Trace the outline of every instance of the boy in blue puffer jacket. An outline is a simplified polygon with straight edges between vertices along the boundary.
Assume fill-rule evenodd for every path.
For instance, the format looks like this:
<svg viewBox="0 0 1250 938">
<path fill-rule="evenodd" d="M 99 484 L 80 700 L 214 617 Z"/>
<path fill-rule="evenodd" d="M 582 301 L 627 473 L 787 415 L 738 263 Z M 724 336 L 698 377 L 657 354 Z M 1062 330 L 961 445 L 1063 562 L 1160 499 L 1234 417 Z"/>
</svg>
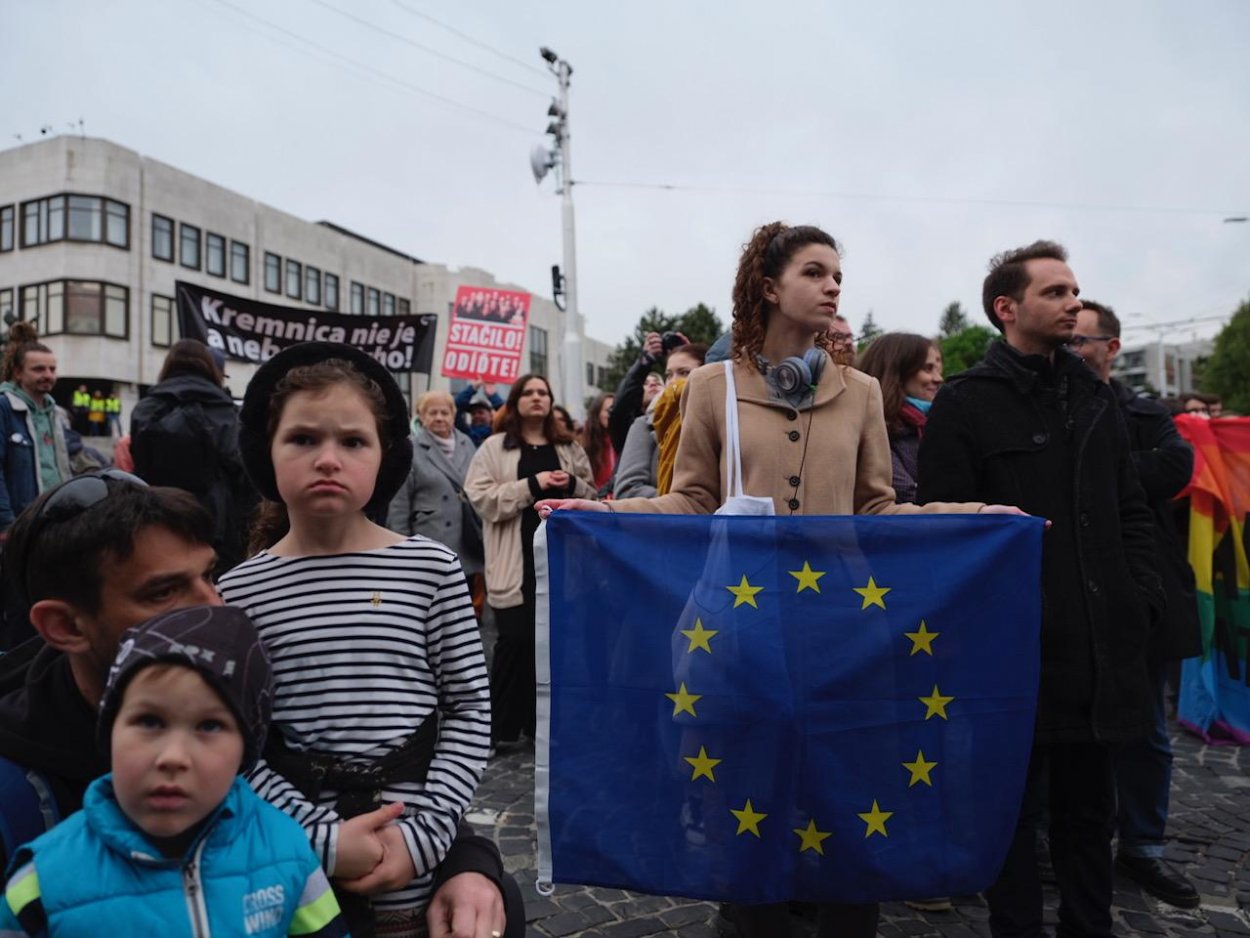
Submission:
<svg viewBox="0 0 1250 938">
<path fill-rule="evenodd" d="M 82 810 L 15 853 L 0 913 L 0 934 L 84 936 L 110 934 L 181 936 L 345 936 L 346 932 L 335 897 L 300 825 L 255 795 L 239 774 L 251 768 L 262 749 L 274 691 L 270 664 L 249 618 L 236 608 L 200 606 L 165 613 L 125 633 L 100 706 L 100 744 L 111 745 L 113 771 L 89 785 Z"/>
</svg>

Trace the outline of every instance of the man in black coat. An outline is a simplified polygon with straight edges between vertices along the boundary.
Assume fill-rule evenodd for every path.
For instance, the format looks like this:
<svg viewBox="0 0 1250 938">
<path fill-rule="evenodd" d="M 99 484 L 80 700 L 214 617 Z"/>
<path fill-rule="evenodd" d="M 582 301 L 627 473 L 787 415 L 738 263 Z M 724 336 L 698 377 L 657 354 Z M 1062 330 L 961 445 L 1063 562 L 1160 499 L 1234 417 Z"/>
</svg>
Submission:
<svg viewBox="0 0 1250 938">
<path fill-rule="evenodd" d="M 1154 515 L 1158 566 L 1167 599 L 1167 610 L 1153 635 L 1148 657 L 1154 723 L 1147 737 L 1120 745 L 1116 755 L 1118 835 L 1117 867 L 1153 896 L 1182 908 L 1197 908 L 1201 898 L 1193 883 L 1163 859 L 1171 780 L 1172 752 L 1166 722 L 1165 687 L 1168 662 L 1201 653 L 1202 648 L 1193 577 L 1175 527 L 1172 499 L 1189 484 L 1193 467 L 1193 449 L 1179 434 L 1166 408 L 1111 378 L 1111 368 L 1120 348 L 1120 321 L 1110 307 L 1085 299 L 1069 346 L 1112 389 L 1128 426 L 1134 465 Z"/>
<path fill-rule="evenodd" d="M 992 345 L 982 362 L 946 383 L 931 409 L 919 454 L 919 501 L 981 501 L 1014 505 L 1052 522 L 1043 544 L 1042 581 L 1041 677 L 1033 755 L 1017 831 L 997 881 L 986 892 L 993 936 L 1042 936 L 1042 895 L 1035 855 L 1036 830 L 1045 794 L 1049 796 L 1051 853 L 1061 894 L 1058 935 L 1110 936 L 1113 877 L 1111 838 L 1115 807 L 1112 743 L 1144 736 L 1153 725 L 1146 655 L 1150 624 L 1164 607 L 1155 565 L 1152 518 L 1133 466 L 1125 424 L 1111 390 L 1065 347 L 1076 327 L 1079 288 L 1061 245 L 1043 241 L 994 257 L 983 287 L 983 309 L 1006 340 Z M 1004 558 L 1004 576 L 1012 559 Z"/>
</svg>

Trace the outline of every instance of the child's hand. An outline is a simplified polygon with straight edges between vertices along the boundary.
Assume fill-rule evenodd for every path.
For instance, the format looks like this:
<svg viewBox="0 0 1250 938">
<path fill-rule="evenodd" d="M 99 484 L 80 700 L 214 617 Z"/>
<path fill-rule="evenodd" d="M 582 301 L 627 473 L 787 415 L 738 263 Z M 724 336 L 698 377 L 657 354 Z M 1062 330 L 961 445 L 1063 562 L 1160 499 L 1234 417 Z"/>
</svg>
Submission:
<svg viewBox="0 0 1250 938">
<path fill-rule="evenodd" d="M 381 861 L 372 871 L 359 878 L 345 881 L 338 877 L 340 887 L 349 892 L 364 895 L 373 895 L 397 890 L 411 882 L 416 876 L 416 870 L 401 830 L 393 823 L 376 832 L 382 844 L 383 854 Z"/>
<path fill-rule="evenodd" d="M 335 858 L 335 879 L 354 880 L 373 871 L 383 859 L 385 850 L 379 833 L 403 813 L 402 803 L 393 803 L 366 814 L 360 815 L 342 822 L 339 829 Z"/>
</svg>

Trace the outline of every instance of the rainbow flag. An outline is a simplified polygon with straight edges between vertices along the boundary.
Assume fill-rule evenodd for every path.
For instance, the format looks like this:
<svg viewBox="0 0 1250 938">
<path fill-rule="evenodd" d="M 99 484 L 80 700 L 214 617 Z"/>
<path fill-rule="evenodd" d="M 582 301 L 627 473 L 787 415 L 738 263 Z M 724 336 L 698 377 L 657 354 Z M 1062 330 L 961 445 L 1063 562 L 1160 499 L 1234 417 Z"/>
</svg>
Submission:
<svg viewBox="0 0 1250 938">
<path fill-rule="evenodd" d="M 1212 420 L 1182 415 L 1176 418 L 1177 429 L 1195 449 L 1195 472 L 1188 489 L 1180 495 L 1190 497 L 1188 559 L 1195 573 L 1199 613 L 1203 637 L 1203 654 L 1183 662 L 1178 716 L 1181 723 L 1210 743 L 1250 744 L 1250 564 L 1247 560 L 1247 516 L 1250 512 L 1250 418 L 1223 418 Z"/>
</svg>

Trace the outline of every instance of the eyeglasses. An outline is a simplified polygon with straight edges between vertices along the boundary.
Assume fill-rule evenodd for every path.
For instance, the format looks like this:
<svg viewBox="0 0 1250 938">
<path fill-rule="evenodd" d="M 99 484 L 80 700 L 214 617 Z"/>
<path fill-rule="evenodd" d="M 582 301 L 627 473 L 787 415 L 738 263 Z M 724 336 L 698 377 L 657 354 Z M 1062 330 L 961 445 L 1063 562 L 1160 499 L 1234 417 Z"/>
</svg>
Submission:
<svg viewBox="0 0 1250 938">
<path fill-rule="evenodd" d="M 109 479 L 147 488 L 147 483 L 139 477 L 121 470 L 111 468 L 78 476 L 62 484 L 52 492 L 40 507 L 32 522 L 32 534 L 39 529 L 34 525 L 63 522 L 89 509 L 109 496 L 109 489 L 105 480 Z"/>
<path fill-rule="evenodd" d="M 854 344 L 855 338 L 852 333 L 831 332 L 830 334 L 833 344 L 837 345 L 841 344 L 850 345 Z"/>
<path fill-rule="evenodd" d="M 1068 340 L 1067 345 L 1072 348 L 1080 348 L 1091 342 L 1106 342 L 1117 337 L 1104 335 L 1087 336 L 1075 334 Z"/>
</svg>

